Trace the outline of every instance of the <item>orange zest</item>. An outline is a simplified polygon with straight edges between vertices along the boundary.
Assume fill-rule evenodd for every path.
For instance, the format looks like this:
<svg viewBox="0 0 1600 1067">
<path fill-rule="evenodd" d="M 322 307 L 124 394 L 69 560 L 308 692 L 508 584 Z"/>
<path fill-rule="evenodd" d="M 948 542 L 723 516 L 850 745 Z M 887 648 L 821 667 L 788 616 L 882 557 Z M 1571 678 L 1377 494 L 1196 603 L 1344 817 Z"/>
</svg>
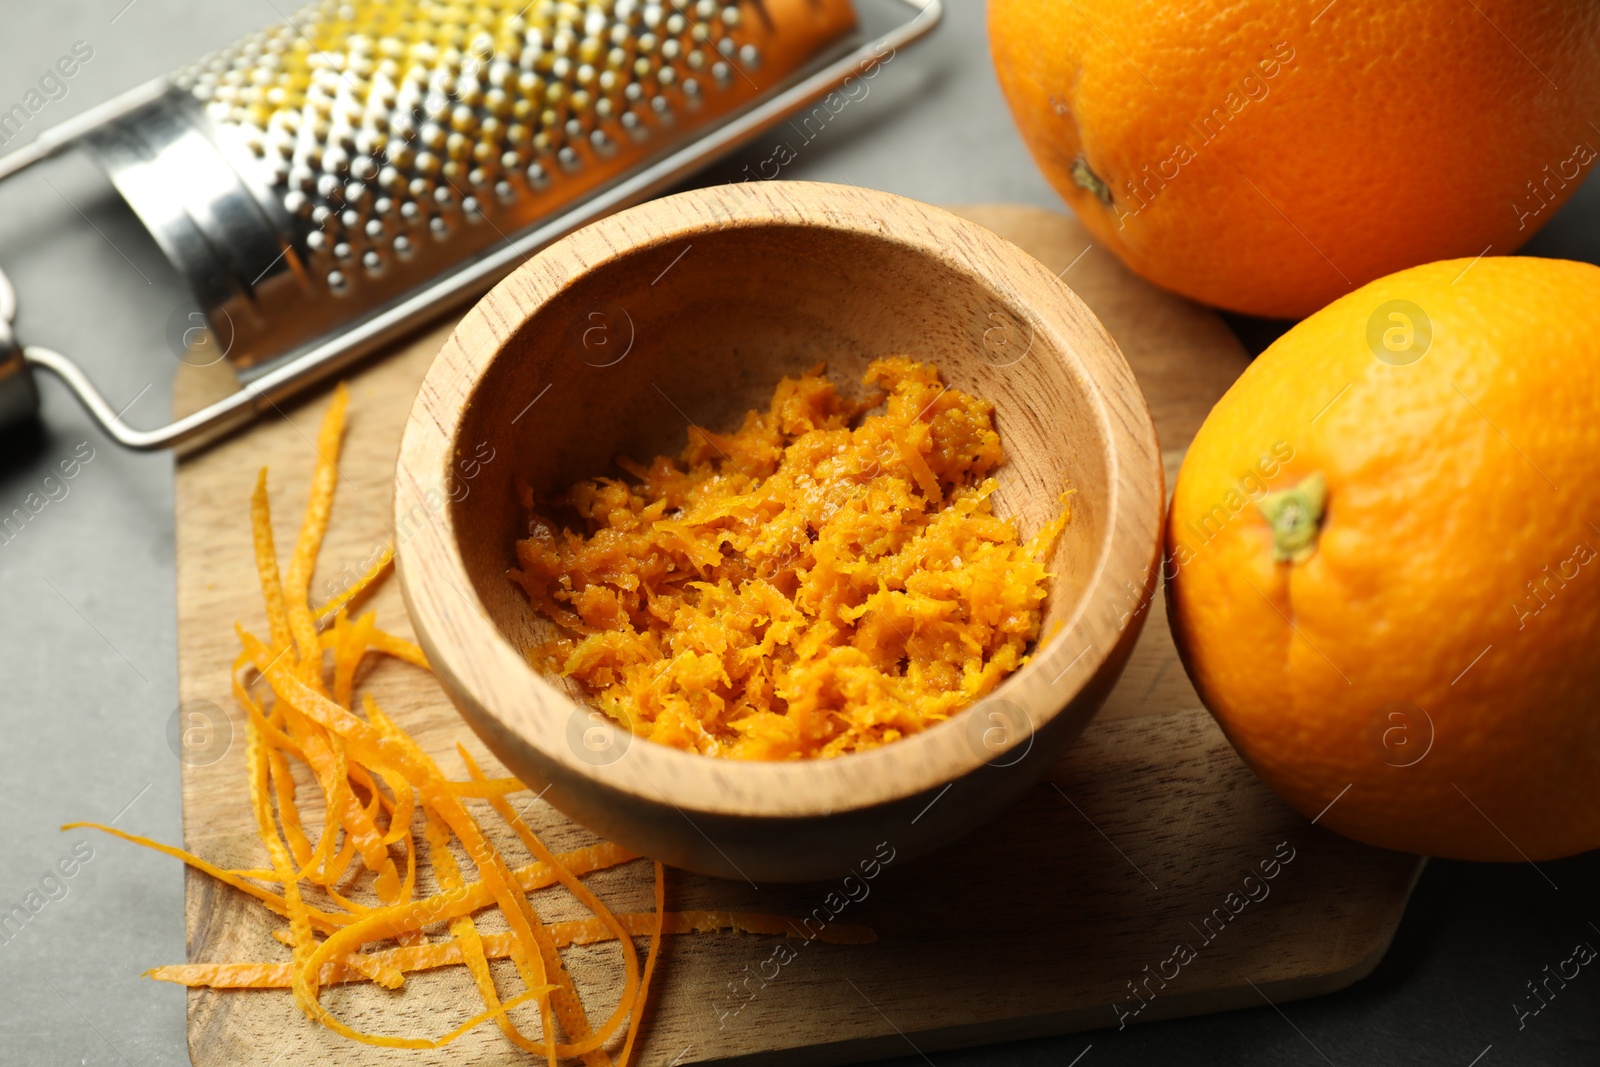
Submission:
<svg viewBox="0 0 1600 1067">
<path fill-rule="evenodd" d="M 226 989 L 288 989 L 306 1017 L 354 1041 L 386 1048 L 435 1049 L 492 1020 L 512 1043 L 552 1065 L 574 1056 L 592 1067 L 612 1064 L 610 1049 L 619 1049 L 619 1067 L 632 1055 L 664 936 L 730 931 L 772 935 L 795 934 L 797 920 L 757 913 L 665 910 L 665 869 L 654 863 L 654 911 L 614 912 L 582 879 L 589 874 L 636 861 L 639 856 L 605 840 L 560 853 L 549 849 L 506 798 L 527 788 L 517 778 L 488 776 L 466 749 L 458 746 L 469 780 L 453 780 L 361 687 L 363 660 L 372 652 L 427 669 L 426 657 L 413 641 L 380 629 L 372 611 L 351 619 L 348 608 L 382 581 L 393 557 L 388 549 L 351 587 L 315 611 L 308 602 L 312 576 L 331 516 L 348 398 L 340 387 L 323 421 L 305 516 L 286 570 L 280 573 L 264 469 L 250 497 L 252 547 L 267 621 L 266 640 L 236 625 L 241 651 L 233 667 L 232 688 L 245 720 L 244 799 L 252 812 L 268 865 L 231 870 L 188 851 L 105 825 L 75 821 L 62 829 L 91 828 L 171 856 L 250 896 L 287 922 L 271 933 L 291 953 L 287 962 L 202 962 L 155 968 L 147 976 L 180 985 Z M 485 1009 L 433 1036 L 359 1032 L 324 1008 L 319 994 L 327 985 L 364 982 L 400 991 L 409 972 L 464 966 Z M 621 947 L 621 996 L 599 1027 L 591 1026 L 582 993 L 560 954 L 564 947 L 614 941 Z M 541 918 L 532 895 L 559 886 L 591 913 L 583 918 L 548 923 Z M 467 803 L 485 805 L 530 855 L 514 867 Z M 820 940 L 854 944 L 874 940 L 870 929 L 833 924 L 821 931 Z M 511 959 L 522 988 L 502 993 L 488 961 Z M 478 915 L 495 908 L 506 929 L 481 930 Z M 512 1013 L 527 1004 L 538 1014 L 533 1027 L 520 1025 Z M 297 765 L 312 784 L 307 809 L 295 776 Z M 650 939 L 641 969 L 635 937 Z M 419 873 L 438 889 L 418 896 Z M 470 861 L 474 877 L 465 874 L 456 849 Z"/>
<path fill-rule="evenodd" d="M 658 456 L 646 466 L 618 458 L 629 479 L 600 478 L 579 482 L 555 498 L 537 501 L 526 491 L 530 536 L 516 543 L 518 566 L 511 574 L 537 609 L 566 633 L 530 651 L 535 666 L 581 681 L 601 709 L 642 738 L 706 755 L 750 759 L 824 758 L 872 748 L 925 730 L 982 698 L 1026 661 L 1039 634 L 1053 548 L 1069 517 L 1065 509 L 1029 541 L 990 506 L 1003 454 L 991 403 L 944 385 L 934 368 L 901 356 L 873 361 L 863 383 L 879 390 L 856 403 L 843 399 L 818 368 L 779 383 L 768 410 L 748 412 L 739 430 L 723 436 L 692 426 L 680 457 Z"/>
</svg>

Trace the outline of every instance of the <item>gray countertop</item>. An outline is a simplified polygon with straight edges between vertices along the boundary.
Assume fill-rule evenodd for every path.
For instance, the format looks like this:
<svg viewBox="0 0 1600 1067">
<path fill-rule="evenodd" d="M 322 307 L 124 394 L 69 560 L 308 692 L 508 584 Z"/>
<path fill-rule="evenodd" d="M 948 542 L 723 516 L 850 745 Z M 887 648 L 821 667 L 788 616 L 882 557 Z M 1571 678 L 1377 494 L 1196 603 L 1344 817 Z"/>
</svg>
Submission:
<svg viewBox="0 0 1600 1067">
<path fill-rule="evenodd" d="M 44 905 L 12 936 L 0 935 L 0 1063 L 154 1065 L 187 1063 L 182 990 L 138 978 L 146 966 L 183 959 L 182 876 L 173 860 L 57 827 L 72 819 L 101 820 L 169 842 L 180 839 L 179 764 L 166 738 L 176 703 L 172 459 L 121 452 L 95 433 L 64 391 L 44 382 L 43 430 L 0 440 L 0 513 L 36 492 L 53 498 L 14 535 L 0 538 L 0 710 L 5 760 L 0 775 L 0 913 L 39 892 Z M 1600 943 L 1600 853 L 1540 867 L 1433 863 L 1425 875 L 1391 953 L 1373 978 L 1330 998 L 1216 1016 L 924 1057 L 907 1045 L 908 1063 L 965 1064 L 1441 1064 L 1594 1064 L 1600 1061 L 1600 975 L 1583 975 L 1520 1030 L 1511 1004 L 1579 939 Z M 158 252 L 85 161 L 67 159 L 0 187 L 0 263 L 18 285 L 21 335 L 82 357 L 110 398 L 141 426 L 165 419 L 175 361 L 165 340 L 168 316 L 188 301 Z M 843 114 L 786 169 L 786 176 L 872 186 L 932 202 L 1012 201 L 1059 207 L 1016 135 L 990 71 L 980 0 L 949 0 L 948 23 L 933 39 L 899 56 L 875 83 L 869 100 Z M 0 42 L 0 111 L 21 100 L 58 56 L 84 41 L 94 54 L 14 142 L 284 15 L 272 0 L 76 0 L 27 5 L 8 0 Z M 1600 189 L 1592 181 L 1537 239 L 1530 251 L 1593 260 L 1600 254 Z M 1229 320 L 1253 348 L 1280 327 L 1250 320 Z M 44 483 L 60 462 L 76 456 L 82 466 L 70 482 Z M 706 175 L 731 178 L 755 153 Z"/>
</svg>

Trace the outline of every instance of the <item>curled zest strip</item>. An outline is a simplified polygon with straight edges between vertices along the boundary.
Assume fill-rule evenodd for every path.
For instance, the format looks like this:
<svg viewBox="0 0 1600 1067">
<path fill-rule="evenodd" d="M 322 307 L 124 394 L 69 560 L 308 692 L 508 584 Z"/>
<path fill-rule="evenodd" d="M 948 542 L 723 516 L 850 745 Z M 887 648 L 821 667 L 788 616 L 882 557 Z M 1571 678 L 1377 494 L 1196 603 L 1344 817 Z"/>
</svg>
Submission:
<svg viewBox="0 0 1600 1067">
<path fill-rule="evenodd" d="M 574 986 L 570 992 L 572 1008 L 567 1011 L 573 1021 L 562 1018 L 563 1025 L 580 1040 L 568 1047 L 562 1055 L 579 1055 L 598 1048 L 619 1028 L 630 1012 L 638 989 L 639 975 L 637 953 L 632 941 L 610 910 L 575 876 L 563 866 L 503 798 L 490 800 L 491 805 L 512 828 L 531 853 L 551 867 L 560 883 L 594 913 L 617 937 L 624 949 L 625 987 L 616 1009 L 600 1030 L 591 1032 Z M 458 745 L 458 750 L 473 780 L 483 780 L 482 772 L 465 748 Z M 559 967 L 560 956 L 553 942 L 545 936 L 540 938 L 541 946 Z M 564 976 L 563 989 L 572 982 L 563 966 L 558 972 L 558 980 Z"/>
<path fill-rule="evenodd" d="M 154 979 L 187 986 L 219 988 L 289 988 L 292 980 L 292 963 L 201 963 L 162 966 L 145 973 Z M 708 911 L 685 911 L 660 914 L 660 937 L 721 932 L 764 934 L 792 934 L 791 919 L 779 915 Z M 458 937 L 415 946 L 380 950 L 367 954 L 381 964 L 405 974 L 466 963 L 465 950 Z M 594 917 L 550 923 L 546 928 L 557 947 L 593 944 L 610 940 L 614 935 Z M 817 942 L 846 945 L 867 944 L 877 940 L 871 930 L 864 926 L 830 923 L 816 937 Z M 354 960 L 348 958 L 326 964 L 321 979 L 322 986 L 366 980 Z M 483 954 L 488 960 L 509 958 L 513 941 L 509 932 L 479 933 Z M 616 913 L 631 936 L 655 936 L 657 913 Z M 634 1011 L 642 1011 L 642 993 Z M 645 975 L 652 973 L 647 957 Z M 647 988 L 647 979 L 641 979 L 641 989 Z M 288 935 L 280 932 L 274 935 L 285 940 Z"/>
<path fill-rule="evenodd" d="M 305 515 L 284 582 L 284 592 L 290 629 L 302 656 L 301 675 L 318 684 L 322 673 L 320 651 L 314 617 L 309 605 L 309 588 L 313 569 L 326 533 L 339 474 L 336 461 L 340 450 L 348 401 L 348 391 L 342 384 L 336 388 L 314 444 L 317 457 Z"/>
<path fill-rule="evenodd" d="M 500 1001 L 477 928 L 469 913 L 451 918 L 450 927 L 486 1008 L 492 1011 Z M 441 886 L 445 892 L 461 892 L 465 884 L 454 858 L 449 851 L 450 829 L 439 810 L 428 808 L 426 817 L 427 839 Z M 540 1002 L 541 1029 L 544 1038 L 542 1046 L 524 1036 L 505 1015 L 499 1018 L 500 1028 L 510 1041 L 529 1052 L 543 1052 L 552 1066 L 558 1058 L 552 1022 L 553 1009 L 548 998 Z M 381 733 L 420 758 L 426 758 L 409 737 L 397 728 L 369 697 L 364 703 L 370 721 Z M 525 951 L 514 954 L 522 946 L 515 938 L 507 947 L 507 954 L 512 956 L 523 981 L 531 986 L 530 976 L 534 973 Z M 559 983 L 550 987 L 553 994 L 559 989 Z"/>
<path fill-rule="evenodd" d="M 473 913 L 493 904 L 495 899 L 481 882 L 473 882 L 456 891 L 445 891 L 406 905 L 366 910 L 370 914 L 381 914 L 398 934 Z M 245 880 L 277 881 L 276 871 L 234 871 L 221 868 L 185 850 L 96 822 L 79 821 L 62 825 L 61 830 L 91 828 L 173 857 L 256 898 L 276 914 L 288 916 L 284 897 Z M 634 860 L 636 855 L 608 842 L 561 854 L 561 858 L 575 874 L 587 874 Z M 774 916 L 745 916 L 766 922 L 747 924 L 738 921 L 742 913 L 722 912 L 688 912 L 692 916 L 734 916 L 734 920 L 708 919 L 683 932 L 712 932 L 722 929 L 764 934 L 790 933 L 787 920 Z M 556 878 L 544 863 L 531 863 L 512 872 L 519 888 L 526 893 L 556 885 Z M 356 916 L 328 913 L 311 907 L 308 911 L 314 929 L 327 934 L 355 921 Z M 837 924 L 829 924 L 829 932 L 842 928 Z"/>
<path fill-rule="evenodd" d="M 616 1067 L 626 1067 L 640 1029 L 650 984 L 658 958 L 665 918 L 665 877 L 663 864 L 657 861 L 653 863 L 654 871 L 654 918 L 644 971 L 638 996 L 633 1008 L 624 1045 Z"/>
<path fill-rule="evenodd" d="M 467 966 L 487 1010 L 495 1010 L 500 1002 L 481 937 L 472 916 L 466 915 L 451 919 L 450 927 L 459 960 Z M 432 863 L 441 887 L 447 891 L 460 889 L 465 883 L 458 866 L 448 847 L 450 838 L 449 829 L 434 811 L 427 814 L 427 839 Z M 496 1020 L 503 1034 L 517 1046 L 534 1054 L 542 1051 L 541 1047 L 519 1031 L 508 1016 L 502 1015 Z M 436 955 L 445 955 L 431 944 L 424 950 Z M 347 969 L 349 961 L 340 961 L 333 967 Z"/>
<path fill-rule="evenodd" d="M 385 546 L 375 563 L 368 568 L 353 584 L 317 608 L 315 614 L 318 619 L 323 619 L 340 611 L 364 595 L 381 580 L 393 562 L 394 556 L 394 549 L 392 544 Z"/>
<path fill-rule="evenodd" d="M 522 946 L 511 958 L 534 977 L 528 986 L 544 985 L 544 963 L 532 933 L 526 897 L 510 889 L 511 874 L 452 791 L 435 764 L 417 751 L 380 735 L 366 722 L 310 687 L 286 664 L 273 661 L 267 649 L 256 637 L 240 629 L 240 638 L 251 659 L 282 702 L 341 739 L 362 762 L 391 764 L 416 784 L 424 804 L 436 810 L 462 842 Z M 389 922 L 389 909 L 365 915 L 330 935 L 297 970 L 294 988 L 297 1002 L 309 1017 L 356 1041 L 377 1035 L 360 1035 L 332 1016 L 317 1003 L 317 977 L 324 962 L 355 949 L 367 941 L 395 937 L 406 930 Z M 540 999 L 542 1011 L 548 999 Z"/>
</svg>

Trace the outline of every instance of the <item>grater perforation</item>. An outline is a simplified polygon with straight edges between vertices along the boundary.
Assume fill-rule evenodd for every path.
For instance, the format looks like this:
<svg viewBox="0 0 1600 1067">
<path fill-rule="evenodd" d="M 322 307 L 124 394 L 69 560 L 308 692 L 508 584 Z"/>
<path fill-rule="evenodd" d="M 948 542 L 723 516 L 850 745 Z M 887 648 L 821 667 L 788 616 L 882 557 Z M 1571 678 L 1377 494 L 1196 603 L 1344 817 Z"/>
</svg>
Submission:
<svg viewBox="0 0 1600 1067">
<path fill-rule="evenodd" d="M 405 0 L 397 3 L 312 3 L 284 24 L 261 31 L 179 70 L 173 82 L 202 105 L 221 142 L 282 207 L 308 274 L 341 297 L 414 255 L 419 243 L 471 242 L 476 226 L 518 228 L 540 197 L 561 195 L 560 178 L 615 158 L 623 145 L 644 143 L 671 127 L 680 112 L 698 112 L 761 64 L 762 48 L 744 31 L 755 0 L 616 0 L 612 3 L 510 2 L 466 4 Z"/>
</svg>

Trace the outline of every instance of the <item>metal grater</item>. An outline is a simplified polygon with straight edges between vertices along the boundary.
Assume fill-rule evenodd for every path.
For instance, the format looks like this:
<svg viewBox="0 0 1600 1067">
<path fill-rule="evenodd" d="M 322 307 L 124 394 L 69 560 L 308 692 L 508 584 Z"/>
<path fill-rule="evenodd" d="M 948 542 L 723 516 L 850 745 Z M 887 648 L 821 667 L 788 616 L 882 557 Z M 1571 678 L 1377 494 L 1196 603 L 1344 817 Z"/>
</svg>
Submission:
<svg viewBox="0 0 1600 1067">
<path fill-rule="evenodd" d="M 32 417 L 38 404 L 31 368 L 42 367 L 61 377 L 112 437 L 129 448 L 152 449 L 210 439 L 445 309 L 482 292 L 538 247 L 610 211 L 640 200 L 789 115 L 929 31 L 941 16 L 940 0 L 896 0 L 910 15 L 874 41 L 848 47 L 858 21 L 848 0 L 395 0 L 324 1 L 49 132 L 0 160 L 0 179 L 71 146 L 88 150 L 194 292 L 214 343 L 249 382 L 238 392 L 166 427 L 145 432 L 125 425 L 75 362 L 47 348 L 18 345 L 10 334 L 16 298 L 0 272 L 0 425 Z"/>
</svg>

